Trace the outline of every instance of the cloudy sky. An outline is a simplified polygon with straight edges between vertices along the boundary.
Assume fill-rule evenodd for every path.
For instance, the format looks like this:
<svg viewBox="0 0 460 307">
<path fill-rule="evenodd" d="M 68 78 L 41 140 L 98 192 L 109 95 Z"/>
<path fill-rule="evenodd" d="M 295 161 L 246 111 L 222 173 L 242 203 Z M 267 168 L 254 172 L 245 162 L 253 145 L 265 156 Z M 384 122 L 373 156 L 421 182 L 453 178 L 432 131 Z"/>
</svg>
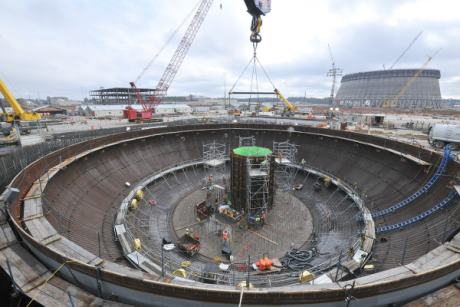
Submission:
<svg viewBox="0 0 460 307">
<path fill-rule="evenodd" d="M 460 98 L 460 2 L 453 0 L 347 0 L 272 0 L 272 12 L 264 18 L 262 33 L 263 40 L 258 49 L 258 56 L 274 83 L 286 96 L 303 95 L 318 97 L 328 96 L 332 80 L 325 75 L 331 65 L 327 44 L 331 44 L 336 62 L 347 73 L 379 69 L 390 66 L 419 32 L 424 33 L 395 68 L 420 68 L 430 54 L 443 49 L 427 67 L 441 69 L 441 90 L 444 97 Z M 89 90 L 103 87 L 128 86 L 129 81 L 133 81 L 196 4 L 196 0 L 0 0 L 0 77 L 6 81 L 18 97 L 68 96 L 77 100 L 87 96 Z M 243 0 L 216 0 L 169 91 L 170 95 L 193 95 L 223 96 L 224 84 L 232 86 L 252 55 L 252 47 L 248 39 L 250 16 L 246 13 Z M 175 49 L 185 28 L 171 43 L 137 84 L 142 87 L 154 87 Z M 249 71 L 235 87 L 239 90 L 250 90 L 250 75 Z M 259 82 L 259 90 L 272 90 L 270 83 L 261 76 Z"/>
</svg>

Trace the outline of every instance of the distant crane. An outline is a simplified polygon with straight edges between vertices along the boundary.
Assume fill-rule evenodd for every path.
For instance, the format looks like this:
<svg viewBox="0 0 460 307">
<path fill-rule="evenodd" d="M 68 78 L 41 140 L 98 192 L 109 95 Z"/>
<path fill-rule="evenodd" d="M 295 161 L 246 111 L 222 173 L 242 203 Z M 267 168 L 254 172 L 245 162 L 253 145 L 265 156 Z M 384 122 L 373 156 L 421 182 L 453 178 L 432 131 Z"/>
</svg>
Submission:
<svg viewBox="0 0 460 307">
<path fill-rule="evenodd" d="M 337 77 L 342 76 L 343 71 L 342 69 L 337 67 L 334 59 L 330 45 L 328 43 L 328 48 L 331 61 L 332 64 L 332 68 L 328 71 L 327 75 L 328 77 L 332 77 L 332 85 L 330 97 L 330 103 L 333 107 L 335 103 L 334 104 L 335 89 L 337 81 Z"/>
<path fill-rule="evenodd" d="M 283 114 L 287 116 L 291 116 L 295 114 L 294 113 L 298 111 L 298 110 L 297 106 L 292 103 L 283 95 L 281 93 L 278 89 L 275 88 L 274 91 L 275 95 L 284 103 L 285 107 Z"/>
<path fill-rule="evenodd" d="M 416 36 L 411 42 L 408 46 L 396 60 L 390 67 L 389 70 L 393 69 L 396 64 L 402 59 L 407 52 L 415 43 L 419 38 L 422 35 L 423 31 L 420 31 Z"/>
<path fill-rule="evenodd" d="M 154 91 L 154 95 L 149 97 L 146 101 L 142 96 L 139 89 L 136 86 L 135 82 L 130 82 L 130 86 L 134 90 L 138 103 L 142 105 L 143 109 L 140 113 L 129 105 L 124 111 L 124 117 L 131 121 L 152 119 L 152 116 L 155 111 L 154 107 L 159 104 L 166 95 L 168 90 L 176 75 L 192 44 L 214 1 L 215 0 L 202 0 L 192 20 L 180 42 L 175 52 L 158 83 Z"/>
<path fill-rule="evenodd" d="M 429 64 L 432 60 L 442 49 L 443 48 L 439 48 L 432 56 L 428 56 L 427 60 L 425 62 L 417 71 L 406 83 L 401 89 L 395 97 L 383 103 L 383 107 L 394 107 L 398 105 L 400 99 L 406 92 L 415 81 L 419 78 L 423 71 Z"/>
</svg>

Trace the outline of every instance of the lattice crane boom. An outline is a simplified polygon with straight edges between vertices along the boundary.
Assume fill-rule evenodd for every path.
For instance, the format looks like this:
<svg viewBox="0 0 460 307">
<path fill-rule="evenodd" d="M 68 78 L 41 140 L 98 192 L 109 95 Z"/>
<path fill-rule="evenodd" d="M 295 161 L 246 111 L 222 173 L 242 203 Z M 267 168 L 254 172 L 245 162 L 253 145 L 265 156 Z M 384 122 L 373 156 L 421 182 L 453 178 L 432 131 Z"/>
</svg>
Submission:
<svg viewBox="0 0 460 307">
<path fill-rule="evenodd" d="M 155 99 L 154 103 L 157 104 L 166 96 L 168 90 L 185 58 L 202 24 L 214 1 L 215 0 L 203 0 L 197 10 L 181 41 L 156 87 Z"/>
<path fill-rule="evenodd" d="M 147 100 L 143 99 L 139 89 L 136 87 L 135 82 L 130 82 L 131 87 L 135 93 L 137 102 L 142 105 L 143 111 L 139 112 L 129 106 L 124 111 L 124 117 L 130 121 L 141 120 L 147 120 L 151 119 L 154 112 L 154 106 L 160 103 L 165 96 L 188 52 L 214 1 L 215 0 L 202 0 L 196 11 L 194 16 L 172 57 L 157 85 L 154 91 L 154 95 Z"/>
<path fill-rule="evenodd" d="M 390 70 L 394 68 L 397 63 L 401 60 L 408 51 L 415 43 L 419 38 L 422 35 L 423 31 L 422 31 L 417 34 L 417 35 L 411 42 L 408 46 L 400 55 L 390 67 Z"/>
<path fill-rule="evenodd" d="M 427 57 L 427 59 L 424 63 L 416 72 L 404 85 L 398 93 L 391 99 L 383 103 L 383 107 L 393 107 L 398 106 L 400 98 L 405 95 L 407 91 L 411 86 L 421 75 L 423 71 L 429 64 L 432 60 L 442 49 L 440 48 L 432 55 Z"/>
</svg>

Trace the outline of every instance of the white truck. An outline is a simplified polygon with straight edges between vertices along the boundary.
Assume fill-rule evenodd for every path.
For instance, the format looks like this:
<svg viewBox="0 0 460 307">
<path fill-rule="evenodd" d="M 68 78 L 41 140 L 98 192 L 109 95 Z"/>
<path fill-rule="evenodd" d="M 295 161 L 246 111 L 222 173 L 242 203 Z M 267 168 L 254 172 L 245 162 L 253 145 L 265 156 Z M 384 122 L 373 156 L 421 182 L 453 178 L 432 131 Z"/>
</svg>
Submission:
<svg viewBox="0 0 460 307">
<path fill-rule="evenodd" d="M 446 124 L 436 124 L 429 128 L 428 137 L 428 141 L 430 145 L 436 148 L 443 148 L 447 144 L 451 144 L 456 146 L 456 147 L 460 146 L 460 125 Z"/>
</svg>

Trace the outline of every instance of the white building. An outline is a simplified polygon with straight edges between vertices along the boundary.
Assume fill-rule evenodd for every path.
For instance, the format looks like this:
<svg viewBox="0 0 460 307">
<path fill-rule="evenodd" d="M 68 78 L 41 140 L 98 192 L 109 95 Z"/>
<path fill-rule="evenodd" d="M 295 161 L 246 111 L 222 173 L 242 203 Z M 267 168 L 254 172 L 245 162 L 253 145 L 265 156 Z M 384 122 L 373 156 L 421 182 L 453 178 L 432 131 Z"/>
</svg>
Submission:
<svg viewBox="0 0 460 307">
<path fill-rule="evenodd" d="M 98 118 L 109 117 L 123 117 L 123 111 L 128 105 L 89 105 L 87 106 L 81 106 L 78 112 L 84 115 Z M 190 106 L 183 104 L 160 104 L 155 107 L 155 112 L 158 114 L 165 114 L 163 115 L 172 114 L 188 114 L 192 113 L 192 109 Z M 143 110 L 142 105 L 137 104 L 135 105 L 131 105 L 131 107 L 139 111 Z"/>
<path fill-rule="evenodd" d="M 194 106 L 193 108 L 193 112 L 198 113 L 206 113 L 210 111 L 210 107 L 208 106 Z"/>
<path fill-rule="evenodd" d="M 155 112 L 158 114 L 175 114 L 177 113 L 182 114 L 189 114 L 193 111 L 191 107 L 185 104 L 160 104 L 155 107 Z"/>
<path fill-rule="evenodd" d="M 123 110 L 128 106 L 124 105 L 89 105 L 85 107 L 83 105 L 82 107 L 85 115 L 88 116 L 99 118 L 108 117 L 123 117 Z M 142 106 L 140 105 L 130 105 L 137 110 L 142 110 Z"/>
</svg>

